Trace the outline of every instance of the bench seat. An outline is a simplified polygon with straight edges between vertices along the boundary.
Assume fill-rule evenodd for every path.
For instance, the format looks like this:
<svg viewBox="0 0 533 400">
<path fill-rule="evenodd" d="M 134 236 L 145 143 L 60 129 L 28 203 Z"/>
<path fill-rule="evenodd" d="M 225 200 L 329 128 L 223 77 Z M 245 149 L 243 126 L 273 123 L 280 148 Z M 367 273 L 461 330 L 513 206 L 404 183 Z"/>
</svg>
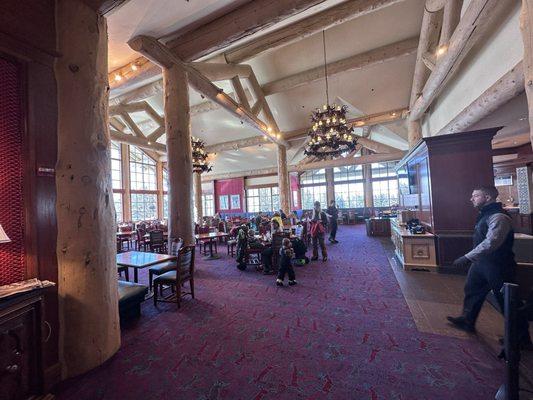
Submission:
<svg viewBox="0 0 533 400">
<path fill-rule="evenodd" d="M 131 318 L 140 316 L 140 305 L 145 299 L 145 297 L 148 292 L 148 287 L 141 284 L 119 280 L 118 283 L 119 305 L 119 314 L 121 323 Z"/>
</svg>

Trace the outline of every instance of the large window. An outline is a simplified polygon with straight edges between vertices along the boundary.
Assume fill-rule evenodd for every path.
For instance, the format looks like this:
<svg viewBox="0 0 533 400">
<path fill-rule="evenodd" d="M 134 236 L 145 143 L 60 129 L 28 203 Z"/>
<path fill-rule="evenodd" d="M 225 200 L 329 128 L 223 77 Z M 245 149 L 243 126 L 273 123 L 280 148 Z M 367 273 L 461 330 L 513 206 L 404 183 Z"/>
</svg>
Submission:
<svg viewBox="0 0 533 400">
<path fill-rule="evenodd" d="M 157 194 L 139 193 L 135 193 L 131 192 L 131 206 L 132 218 L 134 221 L 156 219 L 157 217 Z"/>
<path fill-rule="evenodd" d="M 141 150 L 134 146 L 130 146 L 130 165 L 131 187 L 132 190 L 142 190 L 157 191 L 157 183 L 156 162 Z"/>
<path fill-rule="evenodd" d="M 353 165 L 334 168 L 333 172 L 334 180 L 334 191 L 336 204 L 338 208 L 365 208 L 364 195 L 363 170 L 362 165 Z"/>
<path fill-rule="evenodd" d="M 134 146 L 130 146 L 130 168 L 131 190 L 131 206 L 132 220 L 137 221 L 142 220 L 155 219 L 158 217 L 157 202 L 157 170 L 155 161 L 141 150 Z"/>
<path fill-rule="evenodd" d="M 116 222 L 118 223 L 123 222 L 124 218 L 123 211 L 123 194 L 121 193 L 114 192 L 113 195 L 114 204 L 116 213 Z"/>
<path fill-rule="evenodd" d="M 322 208 L 327 207 L 327 202 L 326 185 L 321 185 L 319 186 L 305 186 L 301 188 L 302 206 L 303 209 L 312 209 L 315 201 L 320 201 Z"/>
<path fill-rule="evenodd" d="M 350 166 L 337 167 L 333 169 L 334 175 L 334 182 L 339 182 L 359 180 L 363 180 L 362 165 L 354 165 Z"/>
<path fill-rule="evenodd" d="M 246 190 L 247 208 L 247 212 L 266 212 L 275 211 L 279 210 L 279 187 L 267 187 L 265 188 L 255 188 Z"/>
<path fill-rule="evenodd" d="M 168 172 L 163 167 L 163 178 L 162 182 L 163 186 L 163 196 L 162 200 L 163 206 L 163 218 L 168 220 L 169 216 L 169 206 L 168 185 Z"/>
<path fill-rule="evenodd" d="M 363 182 L 351 182 L 349 183 L 334 184 L 336 206 L 341 209 L 346 208 L 365 208 L 364 197 L 364 186 Z"/>
<path fill-rule="evenodd" d="M 325 169 L 318 169 L 320 170 L 315 170 L 307 171 L 302 174 L 300 178 L 300 181 L 302 185 L 309 185 L 321 183 L 326 183 L 326 180 Z"/>
<path fill-rule="evenodd" d="M 390 162 L 386 163 L 378 163 L 372 164 L 371 171 L 372 169 L 372 187 L 374 207 L 390 207 L 398 204 L 398 185 L 396 175 L 394 168 L 396 164 L 395 162 Z"/>
<path fill-rule="evenodd" d="M 323 208 L 327 206 L 326 179 L 325 169 L 321 169 L 317 170 L 305 171 L 300 177 L 301 189 L 301 197 L 302 209 L 312 209 L 315 201 L 319 201 Z"/>
<path fill-rule="evenodd" d="M 113 198 L 115 207 L 116 215 L 116 222 L 118 223 L 123 222 L 124 218 L 123 209 L 123 192 L 124 194 L 122 179 L 122 157 L 121 146 L 119 143 L 111 142 L 111 172 L 112 178 Z"/>
<path fill-rule="evenodd" d="M 206 216 L 213 216 L 214 214 L 214 198 L 213 194 L 204 194 L 202 195 L 202 199 L 203 215 Z"/>
</svg>

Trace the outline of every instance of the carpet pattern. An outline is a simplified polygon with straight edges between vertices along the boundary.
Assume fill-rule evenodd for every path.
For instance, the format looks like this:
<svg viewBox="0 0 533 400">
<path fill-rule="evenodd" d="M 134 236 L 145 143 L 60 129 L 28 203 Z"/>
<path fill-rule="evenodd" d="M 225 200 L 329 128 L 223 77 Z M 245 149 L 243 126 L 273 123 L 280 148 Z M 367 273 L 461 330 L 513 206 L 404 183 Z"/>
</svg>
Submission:
<svg viewBox="0 0 533 400">
<path fill-rule="evenodd" d="M 329 246 L 329 260 L 295 268 L 298 286 L 278 288 L 274 283 L 275 277 L 261 275 L 251 268 L 243 272 L 236 269 L 234 260 L 224 255 L 219 261 L 197 261 L 196 300 L 186 298 L 180 310 L 173 304 L 163 304 L 156 309 L 150 300 L 143 303 L 142 318 L 123 330 L 121 350 L 104 365 L 82 376 L 63 383 L 56 393 L 59 399 L 163 399 L 206 400 L 227 399 L 238 400 L 297 399 L 402 399 L 433 400 L 459 398 L 472 400 L 492 398 L 503 379 L 503 365 L 474 338 L 459 339 L 418 332 L 379 240 L 366 237 L 363 226 L 340 226 L 338 237 L 340 244 Z M 146 281 L 146 269 L 141 275 L 141 282 Z M 219 247 L 220 255 L 226 250 Z"/>
</svg>

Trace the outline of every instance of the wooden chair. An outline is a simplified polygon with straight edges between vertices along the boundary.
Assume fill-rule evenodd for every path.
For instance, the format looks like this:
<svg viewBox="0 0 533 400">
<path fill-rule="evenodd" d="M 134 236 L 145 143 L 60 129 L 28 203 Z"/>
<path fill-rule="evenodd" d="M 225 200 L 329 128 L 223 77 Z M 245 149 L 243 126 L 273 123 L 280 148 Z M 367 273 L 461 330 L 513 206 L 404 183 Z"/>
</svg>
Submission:
<svg viewBox="0 0 533 400">
<path fill-rule="evenodd" d="M 152 252 L 165 253 L 166 251 L 166 244 L 164 238 L 164 234 L 162 230 L 154 230 L 149 233 L 150 239 L 149 245 L 151 253 Z"/>
<path fill-rule="evenodd" d="M 235 253 L 237 241 L 236 237 L 232 236 L 228 236 L 228 238 L 226 242 L 227 248 L 227 254 L 232 256 L 233 258 L 235 255 Z"/>
<path fill-rule="evenodd" d="M 200 252 L 207 256 L 207 250 L 210 240 L 208 239 L 200 239 L 198 241 L 200 248 Z M 198 232 L 198 234 L 205 234 L 210 233 L 210 227 L 199 227 Z M 217 240 L 213 241 L 214 249 L 215 247 L 214 252 L 216 253 L 218 252 L 217 245 Z M 202 252 L 202 244 L 204 248 Z"/>
<path fill-rule="evenodd" d="M 177 269 L 177 261 L 169 261 L 167 262 L 158 264 L 149 268 L 149 290 L 152 290 L 153 283 L 153 279 L 154 275 L 159 276 L 165 273 Z M 183 245 L 183 239 L 179 238 L 180 239 L 174 239 L 171 244 L 168 255 L 178 256 L 179 251 Z"/>
<path fill-rule="evenodd" d="M 137 230 L 136 228 L 136 247 L 137 251 L 146 250 L 147 246 L 150 243 L 145 238 L 146 231 L 143 229 L 138 228 Z"/>
<path fill-rule="evenodd" d="M 190 294 L 194 300 L 194 270 L 195 246 L 189 245 L 191 246 L 183 246 L 178 253 L 177 266 L 176 270 L 167 272 L 159 276 L 153 281 L 154 287 L 154 305 L 157 306 L 157 302 L 177 302 L 178 308 L 180 307 L 181 297 L 187 294 Z M 171 286 L 172 292 L 168 297 L 163 297 L 163 285 Z M 182 292 L 182 286 L 189 280 L 190 292 Z M 161 296 L 161 298 L 158 298 L 158 289 Z"/>
</svg>

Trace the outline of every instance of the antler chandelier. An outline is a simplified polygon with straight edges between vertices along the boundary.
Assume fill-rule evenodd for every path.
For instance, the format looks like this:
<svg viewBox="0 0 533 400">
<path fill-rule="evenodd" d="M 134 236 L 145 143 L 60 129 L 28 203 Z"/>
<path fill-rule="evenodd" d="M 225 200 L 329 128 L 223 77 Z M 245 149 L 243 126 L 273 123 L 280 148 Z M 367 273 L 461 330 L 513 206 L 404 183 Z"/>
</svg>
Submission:
<svg viewBox="0 0 533 400">
<path fill-rule="evenodd" d="M 212 166 L 208 165 L 207 159 L 209 155 L 205 151 L 205 143 L 201 139 L 192 137 L 191 139 L 192 149 L 192 156 L 193 172 L 201 173 L 208 172 L 212 170 Z"/>
<path fill-rule="evenodd" d="M 309 139 L 304 154 L 314 156 L 321 160 L 330 157 L 336 157 L 346 152 L 351 152 L 356 148 L 357 138 L 353 132 L 353 128 L 346 125 L 346 115 L 347 107 L 335 104 L 329 105 L 329 94 L 326 57 L 325 34 L 323 30 L 324 63 L 326 90 L 326 103 L 321 108 L 317 108 L 312 114 L 311 119 L 313 124 L 308 133 Z"/>
</svg>

